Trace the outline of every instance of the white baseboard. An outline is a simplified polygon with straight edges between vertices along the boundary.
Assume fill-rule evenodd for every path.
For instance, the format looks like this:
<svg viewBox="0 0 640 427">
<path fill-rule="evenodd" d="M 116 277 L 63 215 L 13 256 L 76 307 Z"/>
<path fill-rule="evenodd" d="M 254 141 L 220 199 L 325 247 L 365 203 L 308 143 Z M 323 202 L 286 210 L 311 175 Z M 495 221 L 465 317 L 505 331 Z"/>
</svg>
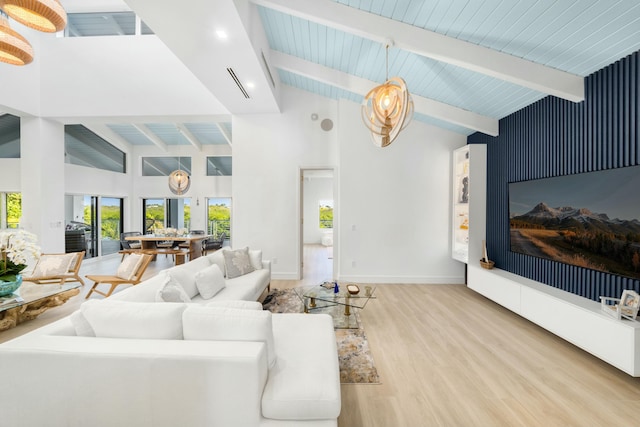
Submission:
<svg viewBox="0 0 640 427">
<path fill-rule="evenodd" d="M 464 276 L 386 276 L 374 275 L 370 276 L 358 275 L 340 275 L 338 280 L 348 282 L 376 283 L 383 284 L 465 284 Z"/>
</svg>

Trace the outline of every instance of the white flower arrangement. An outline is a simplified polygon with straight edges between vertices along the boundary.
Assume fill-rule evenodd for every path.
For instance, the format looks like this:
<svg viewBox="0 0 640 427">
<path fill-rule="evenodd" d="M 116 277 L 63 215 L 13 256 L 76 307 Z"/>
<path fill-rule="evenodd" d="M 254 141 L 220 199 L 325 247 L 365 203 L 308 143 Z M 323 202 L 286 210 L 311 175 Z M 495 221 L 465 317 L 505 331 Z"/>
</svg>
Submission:
<svg viewBox="0 0 640 427">
<path fill-rule="evenodd" d="M 38 259 L 41 253 L 40 248 L 36 243 L 37 239 L 35 234 L 22 230 L 2 230 L 0 233 L 0 280 L 9 281 L 15 281 L 17 275 L 26 268 L 28 260 L 33 259 Z"/>
</svg>

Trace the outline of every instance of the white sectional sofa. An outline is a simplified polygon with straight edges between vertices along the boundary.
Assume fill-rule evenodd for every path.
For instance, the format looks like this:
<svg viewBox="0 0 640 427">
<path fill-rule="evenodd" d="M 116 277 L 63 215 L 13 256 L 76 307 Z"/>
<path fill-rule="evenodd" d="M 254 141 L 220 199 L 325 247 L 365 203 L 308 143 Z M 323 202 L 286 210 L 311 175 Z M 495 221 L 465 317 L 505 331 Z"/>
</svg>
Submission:
<svg viewBox="0 0 640 427">
<path fill-rule="evenodd" d="M 325 315 L 275 314 L 261 310 L 261 305 L 255 301 L 269 284 L 269 265 L 265 262 L 264 268 L 243 277 L 226 280 L 225 288 L 207 301 L 194 291 L 194 283 L 181 283 L 191 302 L 155 302 L 160 288 L 167 282 L 165 275 L 159 275 L 101 301 L 90 301 L 70 316 L 0 345 L 0 361 L 3 371 L 0 399 L 3 409 L 0 424 L 15 427 L 49 426 L 82 427 L 88 426 L 185 427 L 208 426 L 235 427 L 307 426 L 314 427 L 336 426 L 341 407 L 339 373 L 335 335 L 331 318 Z M 171 269 L 174 277 L 186 282 L 217 260 L 209 255 Z"/>
</svg>

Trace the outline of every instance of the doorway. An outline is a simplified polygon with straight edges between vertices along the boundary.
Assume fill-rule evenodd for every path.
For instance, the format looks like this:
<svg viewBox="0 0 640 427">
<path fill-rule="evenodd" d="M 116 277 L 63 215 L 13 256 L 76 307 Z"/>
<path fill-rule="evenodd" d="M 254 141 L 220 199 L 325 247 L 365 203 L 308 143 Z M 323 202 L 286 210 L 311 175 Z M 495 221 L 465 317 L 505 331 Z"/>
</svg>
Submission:
<svg viewBox="0 0 640 427">
<path fill-rule="evenodd" d="M 300 257 L 300 279 L 309 284 L 316 284 L 326 280 L 334 279 L 334 184 L 334 171 L 330 168 L 306 168 L 300 170 L 300 245 L 299 249 Z"/>
</svg>

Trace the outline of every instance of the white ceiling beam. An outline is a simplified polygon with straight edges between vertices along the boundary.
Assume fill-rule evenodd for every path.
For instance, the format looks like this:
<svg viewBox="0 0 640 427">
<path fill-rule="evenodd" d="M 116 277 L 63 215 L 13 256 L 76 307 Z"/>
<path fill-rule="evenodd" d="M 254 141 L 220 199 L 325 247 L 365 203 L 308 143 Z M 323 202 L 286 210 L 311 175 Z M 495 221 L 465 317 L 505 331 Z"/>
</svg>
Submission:
<svg viewBox="0 0 640 427">
<path fill-rule="evenodd" d="M 228 142 L 229 146 L 232 146 L 232 138 L 226 128 L 223 127 L 221 123 L 216 123 L 216 125 L 220 131 L 227 142 Z"/>
<path fill-rule="evenodd" d="M 450 64 L 575 102 L 584 101 L 584 78 L 530 61 L 474 44 L 356 9 L 330 0 L 251 0 L 256 4 L 365 38 L 385 44 L 392 39 L 395 47 Z"/>
<path fill-rule="evenodd" d="M 155 145 L 164 151 L 168 153 L 168 145 L 156 135 L 146 126 L 143 124 L 132 124 L 133 126 Z"/>
<path fill-rule="evenodd" d="M 202 144 L 198 139 L 184 124 L 180 123 L 176 125 L 177 129 L 198 151 L 202 151 Z"/>
<path fill-rule="evenodd" d="M 271 50 L 270 55 L 271 64 L 275 67 L 356 93 L 364 95 L 380 83 L 361 78 L 289 55 Z M 493 136 L 497 136 L 499 132 L 499 124 L 498 120 L 475 113 L 437 101 L 412 94 L 415 112 L 419 113 L 487 134 Z"/>
</svg>

